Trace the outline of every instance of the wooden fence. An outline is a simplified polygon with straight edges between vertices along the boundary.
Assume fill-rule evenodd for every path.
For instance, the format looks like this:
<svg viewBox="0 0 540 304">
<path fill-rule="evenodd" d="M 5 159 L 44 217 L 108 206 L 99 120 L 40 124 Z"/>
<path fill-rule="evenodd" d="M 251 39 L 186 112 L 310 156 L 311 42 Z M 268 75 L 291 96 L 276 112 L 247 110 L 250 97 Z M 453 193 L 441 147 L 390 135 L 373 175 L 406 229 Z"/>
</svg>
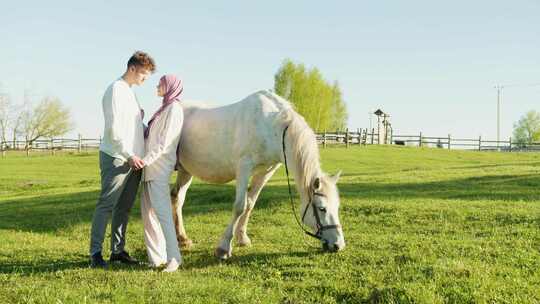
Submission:
<svg viewBox="0 0 540 304">
<path fill-rule="evenodd" d="M 426 136 L 421 132 L 416 135 L 402 135 L 390 133 L 383 138 L 373 129 L 359 129 L 352 131 L 347 129 L 343 131 L 317 133 L 317 141 L 324 147 L 333 144 L 344 145 L 348 147 L 352 145 L 385 144 L 425 147 L 441 148 L 448 149 L 460 149 L 484 151 L 540 151 L 540 142 L 532 143 L 525 145 L 512 141 L 512 139 L 496 141 L 483 139 L 480 135 L 478 138 L 465 138 L 453 137 L 449 134 L 443 137 Z"/>
<path fill-rule="evenodd" d="M 0 149 L 2 156 L 5 156 L 7 151 L 25 151 L 28 156 L 32 152 L 48 152 L 54 155 L 57 151 L 61 151 L 65 150 L 70 151 L 77 151 L 78 153 L 89 150 L 94 150 L 98 149 L 101 143 L 101 138 L 95 139 L 85 139 L 80 136 L 76 139 L 57 138 L 49 139 L 40 139 L 30 142 L 25 140 L 5 141 L 0 143 Z"/>
<path fill-rule="evenodd" d="M 484 151 L 536 151 L 540 152 L 540 143 L 535 143 L 524 145 L 513 142 L 511 138 L 504 141 L 500 141 L 486 140 L 481 137 L 475 138 L 454 138 L 449 135 L 442 137 L 425 136 L 422 132 L 416 135 L 399 135 L 391 133 L 385 136 L 381 136 L 375 129 L 358 129 L 354 131 L 347 129 L 343 131 L 317 133 L 317 140 L 324 148 L 328 145 L 343 145 L 347 147 L 354 145 L 386 144 L 451 149 L 464 149 Z M 34 151 L 48 152 L 53 155 L 58 151 L 77 151 L 78 153 L 89 150 L 94 150 L 98 149 L 101 142 L 101 138 L 93 139 L 85 139 L 80 136 L 76 139 L 67 139 L 63 138 L 45 139 L 36 140 L 31 143 L 23 140 L 9 141 L 0 142 L 0 150 L 3 157 L 9 151 L 25 151 L 27 155 Z"/>
</svg>

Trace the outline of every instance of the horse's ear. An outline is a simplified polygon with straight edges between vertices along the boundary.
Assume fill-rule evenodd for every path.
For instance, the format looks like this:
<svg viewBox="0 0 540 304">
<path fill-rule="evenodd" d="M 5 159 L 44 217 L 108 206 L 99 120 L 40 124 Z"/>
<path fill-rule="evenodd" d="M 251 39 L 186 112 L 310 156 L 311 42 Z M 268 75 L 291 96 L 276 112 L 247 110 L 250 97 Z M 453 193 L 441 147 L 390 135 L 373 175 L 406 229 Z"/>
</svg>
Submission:
<svg viewBox="0 0 540 304">
<path fill-rule="evenodd" d="M 321 182 L 319 177 L 318 177 L 314 180 L 313 185 L 313 187 L 315 191 L 320 190 L 321 186 Z"/>
<path fill-rule="evenodd" d="M 330 177 L 330 180 L 335 184 L 337 184 L 338 181 L 342 172 L 340 169 L 335 175 Z"/>
</svg>

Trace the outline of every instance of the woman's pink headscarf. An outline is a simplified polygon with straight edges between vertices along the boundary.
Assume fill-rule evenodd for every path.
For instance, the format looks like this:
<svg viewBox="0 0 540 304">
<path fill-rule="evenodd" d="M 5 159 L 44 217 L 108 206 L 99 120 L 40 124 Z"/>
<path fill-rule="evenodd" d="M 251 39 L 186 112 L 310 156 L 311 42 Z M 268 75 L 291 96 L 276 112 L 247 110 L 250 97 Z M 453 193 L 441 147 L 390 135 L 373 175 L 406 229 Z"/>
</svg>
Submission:
<svg viewBox="0 0 540 304">
<path fill-rule="evenodd" d="M 183 84 L 182 80 L 178 78 L 174 75 L 169 74 L 161 77 L 159 82 L 159 86 L 164 89 L 165 93 L 163 97 L 162 104 L 160 108 L 156 112 L 149 121 L 147 129 L 145 130 L 144 137 L 147 138 L 152 124 L 157 117 L 162 113 L 165 108 L 174 102 L 181 101 L 183 90 Z"/>
</svg>

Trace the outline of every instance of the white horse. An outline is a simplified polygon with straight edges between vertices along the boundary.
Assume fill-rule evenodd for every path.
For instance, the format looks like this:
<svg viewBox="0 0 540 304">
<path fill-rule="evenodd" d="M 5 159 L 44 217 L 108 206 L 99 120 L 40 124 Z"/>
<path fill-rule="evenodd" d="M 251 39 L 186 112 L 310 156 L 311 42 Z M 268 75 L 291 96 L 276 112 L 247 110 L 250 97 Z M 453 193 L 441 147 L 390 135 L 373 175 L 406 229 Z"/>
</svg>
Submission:
<svg viewBox="0 0 540 304">
<path fill-rule="evenodd" d="M 236 178 L 236 195 L 232 218 L 215 251 L 215 255 L 222 260 L 231 256 L 233 234 L 241 247 L 251 243 L 247 233 L 247 223 L 260 191 L 283 161 L 283 135 L 288 167 L 293 173 L 301 201 L 299 211 L 303 223 L 315 231 L 315 235 L 321 240 L 324 250 L 337 251 L 346 247 L 338 215 L 340 201 L 336 185 L 340 172 L 334 176 L 327 176 L 320 168 L 319 153 L 315 135 L 301 116 L 295 112 L 287 101 L 277 95 L 267 91 L 260 91 L 249 96 L 239 102 L 222 107 L 208 108 L 192 105 L 184 105 L 184 121 L 178 153 L 179 167 L 176 186 L 171 193 L 178 238 L 182 247 L 189 247 L 192 243 L 188 237 L 183 225 L 182 210 L 187 190 L 194 176 L 211 183 L 226 183 Z"/>
</svg>

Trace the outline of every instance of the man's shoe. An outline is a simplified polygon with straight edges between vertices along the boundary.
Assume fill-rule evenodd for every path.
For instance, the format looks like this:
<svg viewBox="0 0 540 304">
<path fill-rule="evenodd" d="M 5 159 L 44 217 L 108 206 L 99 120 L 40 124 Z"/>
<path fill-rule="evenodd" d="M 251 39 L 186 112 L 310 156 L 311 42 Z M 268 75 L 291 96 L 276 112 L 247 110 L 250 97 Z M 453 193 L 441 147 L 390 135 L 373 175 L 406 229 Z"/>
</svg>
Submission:
<svg viewBox="0 0 540 304">
<path fill-rule="evenodd" d="M 93 268 L 107 268 L 108 266 L 108 265 L 104 260 L 102 256 L 101 252 L 100 252 L 93 254 L 90 258 L 90 267 Z"/>
<path fill-rule="evenodd" d="M 112 253 L 109 260 L 111 263 L 116 262 L 128 265 L 138 265 L 139 263 L 139 261 L 138 261 L 129 255 L 128 252 L 124 251 L 121 252 L 117 254 L 113 253 Z"/>
</svg>

